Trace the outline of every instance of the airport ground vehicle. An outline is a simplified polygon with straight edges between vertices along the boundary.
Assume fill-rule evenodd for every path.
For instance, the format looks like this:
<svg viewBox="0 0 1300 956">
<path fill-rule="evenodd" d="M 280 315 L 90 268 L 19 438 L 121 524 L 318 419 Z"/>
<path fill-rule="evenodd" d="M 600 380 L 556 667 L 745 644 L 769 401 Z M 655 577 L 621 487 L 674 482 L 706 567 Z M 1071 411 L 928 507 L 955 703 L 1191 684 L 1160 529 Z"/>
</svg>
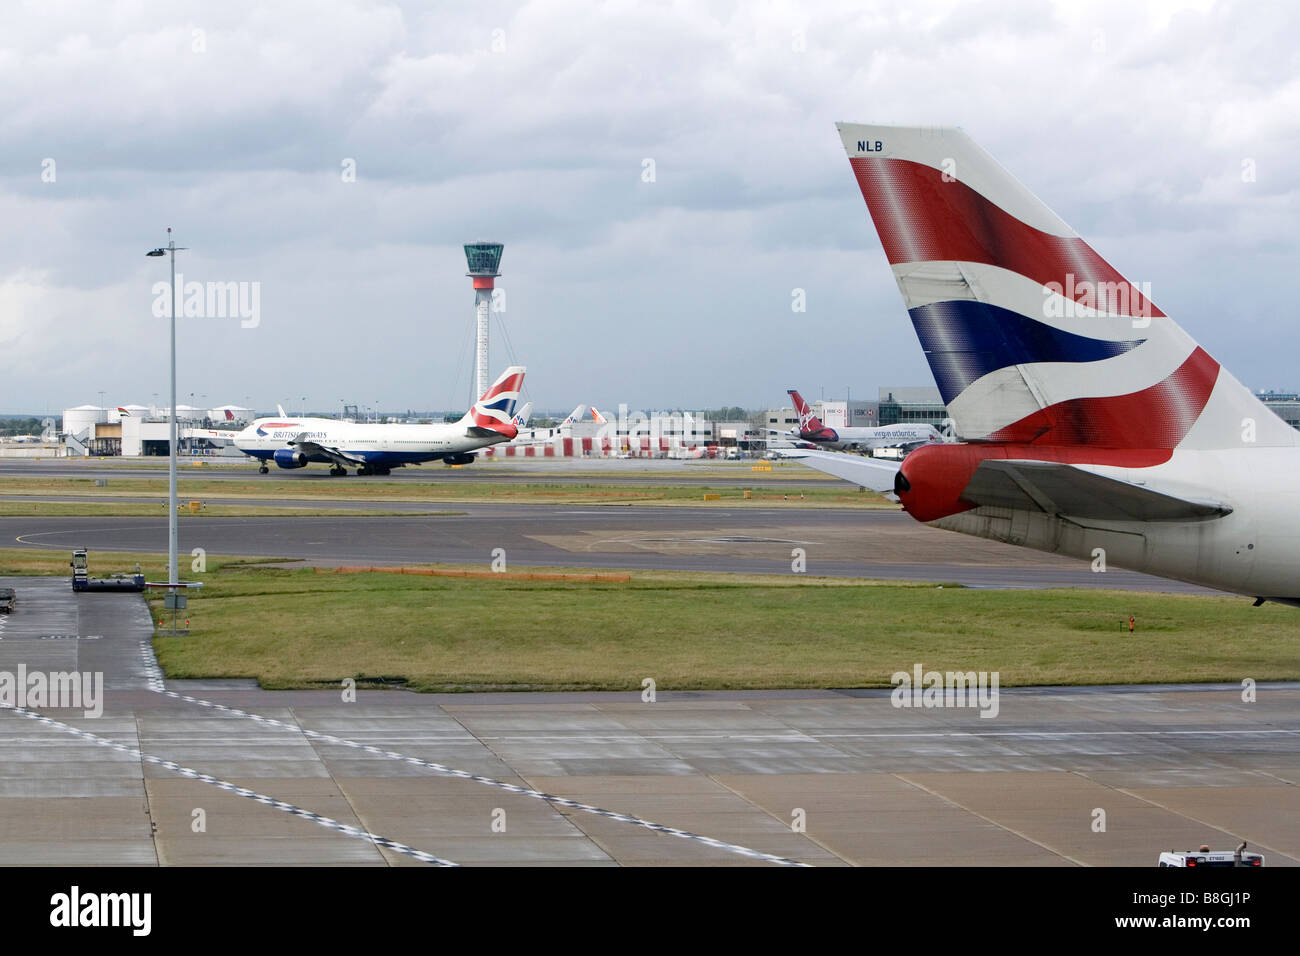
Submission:
<svg viewBox="0 0 1300 956">
<path fill-rule="evenodd" d="M 12 612 L 16 603 L 16 593 L 14 589 L 10 588 L 0 588 L 0 611 L 7 614 Z"/>
<path fill-rule="evenodd" d="M 1261 854 L 1245 852 L 1246 843 L 1244 842 L 1234 851 L 1210 851 L 1208 845 L 1203 845 L 1197 850 L 1161 852 L 1158 864 L 1161 867 L 1212 868 L 1239 867 L 1258 867 L 1264 865 L 1265 859 Z"/>
<path fill-rule="evenodd" d="M 72 585 L 73 592 L 99 591 L 140 592 L 145 590 L 145 575 L 141 573 L 138 563 L 134 574 L 116 574 L 101 578 L 91 578 L 88 573 L 88 557 L 86 549 L 76 549 L 73 554 L 73 560 L 69 563 L 73 570 Z"/>
</svg>

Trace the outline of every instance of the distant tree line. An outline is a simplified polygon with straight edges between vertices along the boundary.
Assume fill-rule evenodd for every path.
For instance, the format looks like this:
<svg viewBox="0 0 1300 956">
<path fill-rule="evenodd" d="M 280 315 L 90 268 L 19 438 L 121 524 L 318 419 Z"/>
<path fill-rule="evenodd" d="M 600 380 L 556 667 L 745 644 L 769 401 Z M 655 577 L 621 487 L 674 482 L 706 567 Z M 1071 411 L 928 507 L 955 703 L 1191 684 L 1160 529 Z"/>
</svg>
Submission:
<svg viewBox="0 0 1300 956">
<path fill-rule="evenodd" d="M 43 430 L 43 419 L 34 417 L 21 417 L 19 418 L 0 418 L 0 435 L 9 436 L 33 434 L 40 435 Z"/>
<path fill-rule="evenodd" d="M 699 413 L 709 420 L 728 422 L 747 421 L 750 417 L 750 412 L 746 409 L 735 406 L 705 410 Z"/>
</svg>

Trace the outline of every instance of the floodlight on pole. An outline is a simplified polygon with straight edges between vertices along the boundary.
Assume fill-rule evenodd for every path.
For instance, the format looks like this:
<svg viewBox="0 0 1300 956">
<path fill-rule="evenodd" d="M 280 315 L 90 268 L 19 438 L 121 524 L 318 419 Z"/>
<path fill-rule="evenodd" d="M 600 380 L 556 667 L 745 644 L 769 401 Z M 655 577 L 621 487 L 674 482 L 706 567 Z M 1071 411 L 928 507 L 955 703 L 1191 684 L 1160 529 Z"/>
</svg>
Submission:
<svg viewBox="0 0 1300 956">
<path fill-rule="evenodd" d="M 169 592 L 174 595 L 179 584 L 177 551 L 178 537 L 177 464 L 177 446 L 178 436 L 176 412 L 176 319 L 178 295 L 175 276 L 175 252 L 184 251 L 187 247 L 175 247 L 171 226 L 167 227 L 168 243 L 166 247 L 156 248 L 146 253 L 146 257 L 159 257 L 170 254 L 171 283 L 170 334 L 170 397 L 169 420 L 169 525 L 168 578 Z"/>
</svg>

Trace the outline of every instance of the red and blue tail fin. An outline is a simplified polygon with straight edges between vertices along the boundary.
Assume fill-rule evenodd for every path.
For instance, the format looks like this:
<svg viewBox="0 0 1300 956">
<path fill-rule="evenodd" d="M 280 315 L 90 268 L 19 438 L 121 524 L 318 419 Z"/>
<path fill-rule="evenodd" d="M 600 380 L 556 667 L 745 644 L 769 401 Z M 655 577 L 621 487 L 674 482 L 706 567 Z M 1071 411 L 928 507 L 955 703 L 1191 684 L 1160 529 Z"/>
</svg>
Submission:
<svg viewBox="0 0 1300 956">
<path fill-rule="evenodd" d="M 958 434 L 964 439 L 1050 445 L 1126 449 L 1220 448 L 1241 446 L 1245 431 L 1260 445 L 1295 445 L 1299 435 L 1253 396 L 1151 301 L 1149 283 L 1131 283 L 960 129 L 838 124 L 843 144 L 928 361 Z"/>
<path fill-rule="evenodd" d="M 460 421 L 465 424 L 490 429 L 512 437 L 517 433 L 517 427 L 511 422 L 523 383 L 526 369 L 522 366 L 508 367 Z"/>
</svg>

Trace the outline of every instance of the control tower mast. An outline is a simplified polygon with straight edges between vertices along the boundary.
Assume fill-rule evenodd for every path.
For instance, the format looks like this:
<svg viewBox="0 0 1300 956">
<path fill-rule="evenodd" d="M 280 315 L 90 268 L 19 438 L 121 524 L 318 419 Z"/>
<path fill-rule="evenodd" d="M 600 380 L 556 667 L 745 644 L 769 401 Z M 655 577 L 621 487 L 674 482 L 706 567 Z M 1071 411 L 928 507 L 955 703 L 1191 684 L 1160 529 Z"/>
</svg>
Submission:
<svg viewBox="0 0 1300 956">
<path fill-rule="evenodd" d="M 490 307 L 495 278 L 499 276 L 498 268 L 504 247 L 503 243 L 473 242 L 464 246 L 468 269 L 467 275 L 472 278 L 475 291 L 477 326 L 476 349 L 476 372 L 474 400 L 480 398 L 491 384 L 489 364 L 489 347 L 488 336 Z"/>
</svg>

